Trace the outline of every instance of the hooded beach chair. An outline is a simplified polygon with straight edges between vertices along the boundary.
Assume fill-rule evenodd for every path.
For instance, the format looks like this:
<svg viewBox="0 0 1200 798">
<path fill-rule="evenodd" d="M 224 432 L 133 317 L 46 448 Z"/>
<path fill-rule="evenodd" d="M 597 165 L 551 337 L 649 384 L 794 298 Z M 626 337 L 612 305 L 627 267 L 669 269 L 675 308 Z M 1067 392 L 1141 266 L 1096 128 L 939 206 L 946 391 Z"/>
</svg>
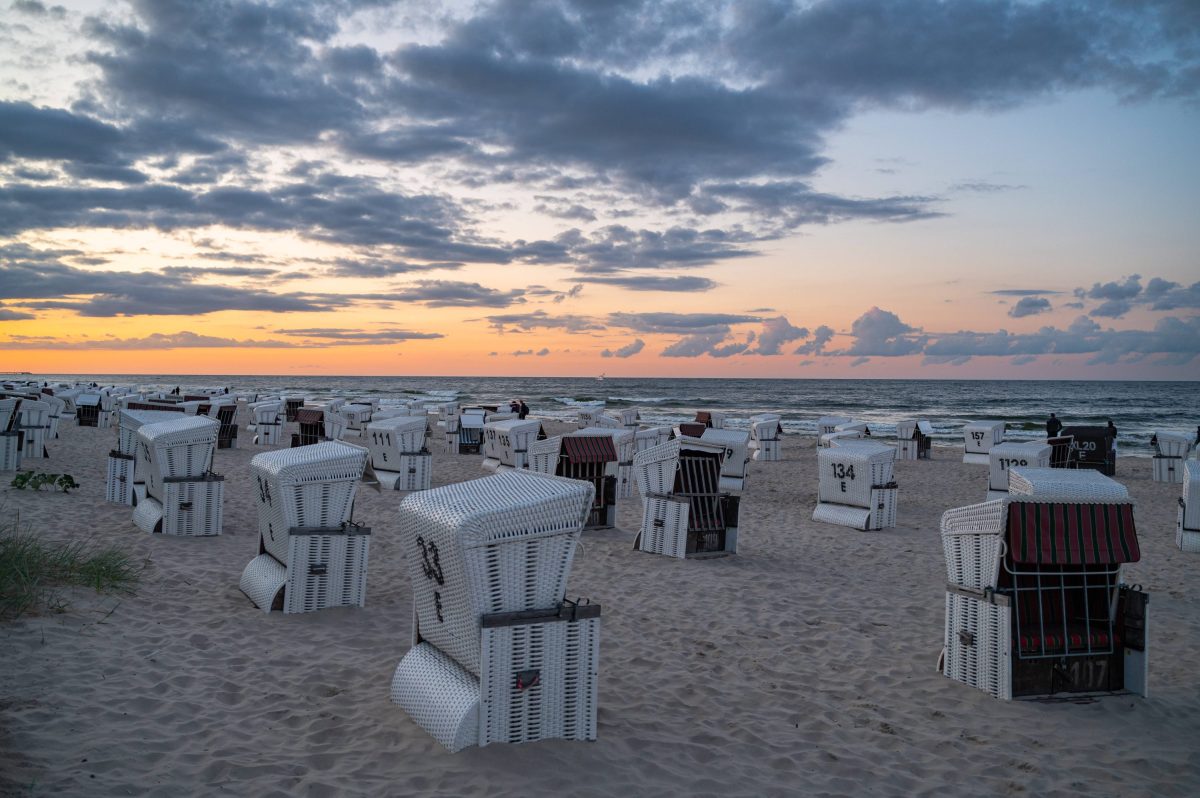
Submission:
<svg viewBox="0 0 1200 798">
<path fill-rule="evenodd" d="M 1181 483 L 1185 481 L 1184 464 L 1192 449 L 1194 436 L 1189 433 L 1162 431 L 1157 431 L 1152 435 L 1151 442 L 1155 452 L 1152 462 L 1152 478 L 1156 482 Z"/>
<path fill-rule="evenodd" d="M 144 481 L 145 497 L 139 496 L 133 515 L 134 524 L 145 532 L 184 536 L 212 536 L 221 534 L 224 477 L 211 471 L 219 423 L 207 417 L 186 415 L 169 420 L 143 424 L 136 430 L 137 448 L 135 475 Z"/>
<path fill-rule="evenodd" d="M 293 434 L 291 440 L 291 447 L 311 445 L 325 441 L 340 440 L 346 428 L 347 421 L 344 415 L 321 408 L 309 407 L 302 407 L 296 411 L 296 420 L 299 432 Z"/>
<path fill-rule="evenodd" d="M 19 425 L 20 415 L 19 408 L 23 400 L 18 398 L 0 398 L 0 471 L 14 471 L 20 468 L 23 451 L 24 434 Z"/>
<path fill-rule="evenodd" d="M 427 490 L 431 487 L 432 465 L 432 456 L 426 447 L 427 421 L 425 417 L 395 416 L 388 418 L 373 418 L 365 430 L 364 439 L 370 454 L 372 470 L 381 486 L 389 490 L 401 490 L 408 491 Z"/>
<path fill-rule="evenodd" d="M 751 454 L 751 459 L 758 461 L 779 461 L 781 456 L 781 437 L 783 432 L 781 424 L 781 415 L 772 413 L 752 415 L 750 420 L 750 436 L 749 447 Z"/>
<path fill-rule="evenodd" d="M 283 424 L 282 414 L 284 409 L 282 400 L 269 400 L 250 405 L 250 412 L 255 436 L 253 442 L 258 445 L 265 446 L 276 446 L 280 443 Z"/>
<path fill-rule="evenodd" d="M 49 458 L 49 453 L 46 444 L 50 426 L 49 418 L 50 412 L 50 405 L 46 402 L 39 400 L 22 400 L 17 410 L 19 415 L 17 427 L 23 434 L 23 444 L 22 459 L 32 459 Z"/>
<path fill-rule="evenodd" d="M 813 520 L 868 531 L 895 527 L 898 486 L 893 478 L 895 452 L 891 447 L 877 442 L 858 440 L 837 440 L 834 446 L 818 450 L 818 502 L 812 516 Z"/>
<path fill-rule="evenodd" d="M 1107 476 L 1114 476 L 1117 457 L 1114 438 L 1107 426 L 1094 425 L 1096 426 L 1079 426 L 1065 427 L 1060 434 L 1072 436 L 1077 454 L 1077 468 L 1097 470 Z"/>
<path fill-rule="evenodd" d="M 136 504 L 138 499 L 145 496 L 144 478 L 136 473 L 137 430 L 145 424 L 181 419 L 184 414 L 171 410 L 137 410 L 126 407 L 118 411 L 118 447 L 108 453 L 106 480 L 106 502 L 131 506 Z"/>
<path fill-rule="evenodd" d="M 634 431 L 635 453 L 643 451 L 671 440 L 674 434 L 671 426 L 657 426 Z"/>
<path fill-rule="evenodd" d="M 287 395 L 282 398 L 285 417 L 284 419 L 285 423 L 291 423 L 296 421 L 296 413 L 304 406 L 305 402 L 304 397 L 295 395 Z"/>
<path fill-rule="evenodd" d="M 896 460 L 907 460 L 928 459 L 931 455 L 931 450 L 933 427 L 928 421 L 918 420 L 897 422 L 897 439 Z"/>
<path fill-rule="evenodd" d="M 474 745 L 533 742 L 546 739 L 589 740 L 596 739 L 600 629 L 600 605 L 565 600 L 575 547 L 592 504 L 592 486 L 586 481 L 555 478 L 514 470 L 407 496 L 399 507 L 399 540 L 408 566 L 414 593 L 413 645 L 394 670 L 390 697 L 425 731 L 452 752 Z"/>
<path fill-rule="evenodd" d="M 1132 502 L 1123 486 L 1093 471 L 1017 467 L 1009 470 L 1009 498 L 949 510 L 942 516 L 941 529 L 948 579 L 945 606 L 943 673 L 948 677 L 980 689 L 1000 699 L 1120 691 L 1146 695 L 1148 594 L 1121 584 L 1121 566 L 1140 559 Z"/>
<path fill-rule="evenodd" d="M 1047 438 L 1044 442 L 1051 447 L 1050 468 L 1056 468 L 1073 469 L 1078 467 L 1078 454 L 1074 442 L 1074 437 L 1066 434 Z"/>
<path fill-rule="evenodd" d="M 614 437 L 610 435 L 594 435 L 575 432 L 531 442 L 529 452 L 530 470 L 535 473 L 585 481 L 593 486 L 593 500 L 589 514 L 584 524 L 585 528 L 609 528 L 615 526 L 617 505 L 618 454 Z"/>
<path fill-rule="evenodd" d="M 616 420 L 625 428 L 636 431 L 640 425 L 641 418 L 638 409 L 634 408 L 620 408 L 609 411 L 605 414 Z"/>
<path fill-rule="evenodd" d="M 642 522 L 634 546 L 637 550 L 679 558 L 732 555 L 737 552 L 739 496 L 720 492 L 721 462 L 725 452 L 725 445 L 696 438 L 682 437 L 638 453 L 633 464 L 636 482 L 644 501 Z"/>
<path fill-rule="evenodd" d="M 217 443 L 218 449 L 237 448 L 238 426 L 236 421 L 237 407 L 236 403 L 225 402 L 216 406 L 214 414 L 220 424 Z"/>
<path fill-rule="evenodd" d="M 345 430 L 351 430 L 361 435 L 362 431 L 368 426 L 372 419 L 375 409 L 375 405 L 364 401 L 358 401 L 350 403 L 343 404 L 337 408 L 336 412 L 341 418 Z"/>
<path fill-rule="evenodd" d="M 1038 468 L 1049 468 L 1051 464 L 1052 447 L 1044 441 L 1006 441 L 992 447 L 989 452 L 989 480 L 986 501 L 1003 498 L 1008 495 L 1009 485 L 1008 470 L 1013 467 Z"/>
<path fill-rule="evenodd" d="M 250 469 L 257 503 L 258 555 L 245 567 L 238 586 L 263 611 L 281 610 L 288 614 L 316 611 L 332 607 L 364 606 L 371 529 L 352 523 L 351 516 L 357 486 L 362 477 L 368 459 L 367 449 L 340 441 L 328 441 L 311 445 L 260 453 L 251 460 Z"/>
<path fill-rule="evenodd" d="M 616 477 L 616 495 L 618 499 L 631 497 L 634 491 L 633 480 L 633 460 L 636 452 L 635 433 L 627 428 L 612 426 L 601 426 L 599 427 L 588 427 L 578 430 L 574 434 L 582 436 L 595 436 L 611 438 L 617 454 Z"/>
<path fill-rule="evenodd" d="M 717 429 L 723 429 L 725 425 L 726 415 L 724 412 L 716 411 L 697 411 L 693 423 L 703 424 L 706 428 Z"/>
<path fill-rule="evenodd" d="M 963 463 L 990 465 L 990 449 L 1004 441 L 1005 422 L 983 421 L 985 422 L 969 422 L 964 427 L 964 450 Z"/>
<path fill-rule="evenodd" d="M 1184 552 L 1200 552 L 1200 460 L 1190 459 L 1185 461 L 1181 470 L 1183 474 L 1182 496 L 1179 501 L 1176 542 L 1178 547 Z"/>
<path fill-rule="evenodd" d="M 853 419 L 843 416 L 821 416 L 817 422 L 817 432 L 818 440 L 823 436 L 833 433 L 838 425 L 853 423 Z"/>
<path fill-rule="evenodd" d="M 700 438 L 704 441 L 724 446 L 725 450 L 722 458 L 719 485 L 719 489 L 739 491 L 744 489 L 750 455 L 749 445 L 750 437 L 749 431 L 718 428 L 705 429 Z"/>
<path fill-rule="evenodd" d="M 482 446 L 485 412 L 483 408 L 472 407 L 462 409 L 459 417 L 457 453 L 479 454 Z"/>
<path fill-rule="evenodd" d="M 66 402 L 59 397 L 51 395 L 41 394 L 39 400 L 47 403 L 50 409 L 48 417 L 49 423 L 47 435 L 50 440 L 58 439 L 59 433 L 59 426 L 66 410 Z"/>
<path fill-rule="evenodd" d="M 528 454 L 530 444 L 534 441 L 546 438 L 540 421 L 533 419 L 520 420 L 516 417 L 492 421 L 493 416 L 486 421 L 483 428 L 481 452 L 483 456 L 482 468 L 489 472 L 512 469 L 523 469 L 528 467 Z"/>
<path fill-rule="evenodd" d="M 868 425 L 864 422 L 849 420 L 831 426 L 831 431 L 820 435 L 818 439 L 818 449 L 833 447 L 836 441 L 857 440 L 870 437 L 871 433 Z M 819 425 L 819 426 L 827 429 L 827 425 Z"/>
</svg>

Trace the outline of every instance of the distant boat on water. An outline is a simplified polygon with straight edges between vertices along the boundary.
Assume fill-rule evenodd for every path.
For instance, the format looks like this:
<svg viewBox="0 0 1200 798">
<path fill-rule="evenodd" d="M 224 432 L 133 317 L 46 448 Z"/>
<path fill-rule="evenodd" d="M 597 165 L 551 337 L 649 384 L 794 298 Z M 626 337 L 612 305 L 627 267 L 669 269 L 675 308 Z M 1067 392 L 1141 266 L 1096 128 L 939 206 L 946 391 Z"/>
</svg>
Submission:
<svg viewBox="0 0 1200 798">
<path fill-rule="evenodd" d="M 605 375 L 606 374 L 602 373 L 595 378 L 597 382 L 603 382 L 605 379 Z"/>
</svg>

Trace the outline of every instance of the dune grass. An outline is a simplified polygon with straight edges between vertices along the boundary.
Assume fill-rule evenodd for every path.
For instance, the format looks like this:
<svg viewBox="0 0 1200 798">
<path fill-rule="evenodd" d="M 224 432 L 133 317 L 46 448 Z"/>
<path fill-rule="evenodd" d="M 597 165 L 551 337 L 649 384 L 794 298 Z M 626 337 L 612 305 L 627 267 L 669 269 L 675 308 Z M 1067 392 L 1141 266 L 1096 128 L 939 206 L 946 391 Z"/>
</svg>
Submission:
<svg viewBox="0 0 1200 798">
<path fill-rule="evenodd" d="M 59 588 L 74 586 L 91 587 L 98 592 L 133 593 L 143 566 L 126 552 L 114 547 L 97 547 L 86 542 L 47 543 L 31 532 L 21 530 L 17 520 L 0 521 L 0 620 L 11 620 L 27 613 L 36 613 L 45 608 L 61 612 L 67 607 Z"/>
</svg>

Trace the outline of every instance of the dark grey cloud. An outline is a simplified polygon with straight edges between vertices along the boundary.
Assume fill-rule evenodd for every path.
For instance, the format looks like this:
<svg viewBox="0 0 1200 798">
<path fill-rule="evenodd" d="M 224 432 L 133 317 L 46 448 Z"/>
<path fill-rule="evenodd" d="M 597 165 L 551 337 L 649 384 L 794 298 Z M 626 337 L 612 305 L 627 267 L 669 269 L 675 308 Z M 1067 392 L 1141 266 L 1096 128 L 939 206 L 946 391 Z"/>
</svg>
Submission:
<svg viewBox="0 0 1200 798">
<path fill-rule="evenodd" d="M 793 351 L 793 354 L 802 355 L 817 355 L 824 354 L 826 345 L 831 341 L 835 333 L 833 329 L 826 325 L 820 325 L 813 332 L 813 338 Z"/>
<path fill-rule="evenodd" d="M 66 15 L 66 9 L 60 5 L 48 6 L 38 0 L 13 0 L 10 8 L 15 11 L 37 17 L 52 16 L 60 19 Z"/>
<path fill-rule="evenodd" d="M 807 338 L 810 331 L 806 328 L 793 326 L 785 316 L 763 319 L 763 327 L 757 338 L 757 346 L 749 352 L 761 355 L 779 355 L 783 345 L 795 340 Z"/>
<path fill-rule="evenodd" d="M 413 340 L 429 340 L 445 338 L 444 334 L 433 332 L 420 332 L 398 329 L 372 330 L 362 330 L 339 328 L 301 328 L 297 329 L 276 329 L 275 333 L 293 337 L 300 337 L 308 339 L 323 339 L 327 342 L 332 341 L 340 345 L 358 344 L 363 345 L 374 345 L 387 344 Z"/>
<path fill-rule="evenodd" d="M 627 344 L 614 350 L 606 349 L 602 350 L 601 356 L 605 358 L 628 358 L 637 354 L 643 350 L 645 346 L 645 342 L 640 338 L 636 338 Z"/>
<path fill-rule="evenodd" d="M 336 258 L 329 267 L 330 274 L 344 277 L 377 278 L 435 270 L 455 270 L 462 267 L 462 262 L 444 262 L 416 263 L 398 259 L 376 258 Z"/>
<path fill-rule="evenodd" d="M 30 313 L 14 310 L 4 307 L 0 307 L 0 321 L 11 321 L 36 319 L 35 315 Z"/>
<path fill-rule="evenodd" d="M 611 285 L 637 291 L 684 292 L 698 292 L 707 291 L 717 287 L 718 283 L 710 279 L 696 276 L 626 275 L 622 276 L 582 276 L 575 278 L 582 282 L 589 283 Z"/>
<path fill-rule="evenodd" d="M 1024 296 L 1017 301 L 1008 311 L 1009 316 L 1015 318 L 1021 318 L 1042 313 L 1049 312 L 1052 308 L 1050 301 L 1041 296 Z"/>
<path fill-rule="evenodd" d="M 484 320 L 498 332 L 526 332 L 536 329 L 558 329 L 570 333 L 579 333 L 605 330 L 604 325 L 589 317 L 568 314 L 553 316 L 541 310 L 525 313 L 500 314 L 487 316 Z"/>
<path fill-rule="evenodd" d="M 485 287 L 480 284 L 457 281 L 431 280 L 422 280 L 409 287 L 390 295 L 394 300 L 420 303 L 430 307 L 505 307 L 526 302 L 523 289 L 514 289 L 506 291 Z"/>
<path fill-rule="evenodd" d="M 189 331 L 182 331 L 175 333 L 156 333 L 140 338 L 60 339 L 47 336 L 11 336 L 11 340 L 0 342 L 0 349 L 9 350 L 38 349 L 67 350 L 153 350 L 193 348 L 296 348 L 302 345 L 284 341 L 237 339 L 199 334 Z"/>
<path fill-rule="evenodd" d="M 278 270 L 270 268 L 260 267 L 230 266 L 166 266 L 159 269 L 162 274 L 174 277 L 184 277 L 188 280 L 203 276 L 238 277 L 259 277 L 263 278 L 272 277 L 279 274 Z"/>
<path fill-rule="evenodd" d="M 749 234 L 715 229 L 703 230 L 676 226 L 665 231 L 637 230 L 621 225 L 609 225 L 587 236 L 577 230 L 568 231 L 555 238 L 582 273 L 608 273 L 630 269 L 652 269 L 668 267 L 697 267 L 759 253 L 752 247 L 753 239 Z"/>
<path fill-rule="evenodd" d="M 762 321 L 761 317 L 736 314 L 651 312 L 643 313 L 615 312 L 608 315 L 608 324 L 612 327 L 624 328 L 643 333 L 687 333 L 695 335 L 711 335 L 718 334 L 722 336 L 728 334 L 731 325 Z"/>
</svg>

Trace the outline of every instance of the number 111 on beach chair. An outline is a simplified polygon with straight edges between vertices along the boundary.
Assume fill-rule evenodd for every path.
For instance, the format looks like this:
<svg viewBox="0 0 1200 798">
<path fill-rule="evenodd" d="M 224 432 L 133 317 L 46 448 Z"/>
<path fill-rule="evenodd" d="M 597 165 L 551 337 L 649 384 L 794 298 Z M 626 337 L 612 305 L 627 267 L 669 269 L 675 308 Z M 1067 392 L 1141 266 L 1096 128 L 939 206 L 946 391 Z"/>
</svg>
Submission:
<svg viewBox="0 0 1200 798">
<path fill-rule="evenodd" d="M 399 508 L 400 541 L 408 563 L 414 591 L 413 644 L 392 675 L 391 697 L 417 724 L 452 752 L 476 745 L 532 742 L 545 739 L 592 740 L 596 738 L 600 628 L 600 605 L 564 599 L 579 532 L 593 504 L 591 483 L 512 470 L 407 496 Z"/>
</svg>

